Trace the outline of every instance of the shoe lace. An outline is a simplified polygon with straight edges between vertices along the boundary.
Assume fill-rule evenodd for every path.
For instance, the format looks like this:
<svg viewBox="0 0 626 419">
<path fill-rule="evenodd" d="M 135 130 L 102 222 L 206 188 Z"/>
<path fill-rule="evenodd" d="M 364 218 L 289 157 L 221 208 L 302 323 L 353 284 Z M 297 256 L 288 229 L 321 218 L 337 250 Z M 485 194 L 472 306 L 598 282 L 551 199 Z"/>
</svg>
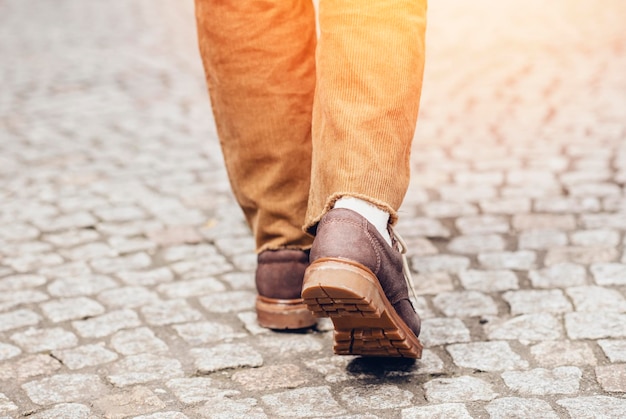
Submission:
<svg viewBox="0 0 626 419">
<path fill-rule="evenodd" d="M 405 280 L 410 291 L 416 303 L 417 303 L 417 296 L 414 288 L 414 284 L 412 275 L 409 267 L 407 255 L 407 247 L 406 243 L 402 237 L 395 230 L 393 226 L 389 225 L 389 228 L 396 243 L 397 248 L 401 254 L 403 267 L 403 272 Z"/>
</svg>

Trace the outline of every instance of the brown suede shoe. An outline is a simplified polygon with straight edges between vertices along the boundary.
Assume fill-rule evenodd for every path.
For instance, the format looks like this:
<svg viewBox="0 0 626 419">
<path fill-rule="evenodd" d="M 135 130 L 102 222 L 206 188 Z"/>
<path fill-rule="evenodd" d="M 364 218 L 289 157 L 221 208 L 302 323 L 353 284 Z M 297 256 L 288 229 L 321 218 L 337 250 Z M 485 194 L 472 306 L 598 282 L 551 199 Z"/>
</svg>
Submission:
<svg viewBox="0 0 626 419">
<path fill-rule="evenodd" d="M 356 212 L 346 209 L 332 209 L 319 222 L 310 257 L 311 264 L 305 273 L 302 296 L 309 309 L 318 317 L 330 316 L 335 326 L 335 353 L 342 355 L 353 355 L 421 358 L 422 346 L 417 337 L 420 331 L 420 320 L 409 299 L 408 289 L 403 270 L 403 259 L 393 235 L 394 247 L 389 246 L 373 225 Z"/>
<path fill-rule="evenodd" d="M 256 307 L 258 322 L 262 327 L 274 329 L 301 329 L 316 325 L 316 320 L 307 308 L 301 297 L 302 283 L 305 270 L 309 263 L 309 255 L 307 251 L 283 249 L 285 250 L 270 250 L 261 252 L 258 256 L 258 264 L 256 274 L 256 285 L 259 294 L 256 301 Z"/>
</svg>

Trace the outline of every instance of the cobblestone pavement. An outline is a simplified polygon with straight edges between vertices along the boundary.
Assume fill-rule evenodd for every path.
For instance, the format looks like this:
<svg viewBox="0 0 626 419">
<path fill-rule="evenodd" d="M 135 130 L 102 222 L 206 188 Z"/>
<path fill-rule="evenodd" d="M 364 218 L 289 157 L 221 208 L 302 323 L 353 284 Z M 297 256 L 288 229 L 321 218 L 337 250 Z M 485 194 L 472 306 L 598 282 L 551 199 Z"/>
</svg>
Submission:
<svg viewBox="0 0 626 419">
<path fill-rule="evenodd" d="M 626 3 L 621 0 L 440 0 L 431 2 L 427 66 L 421 115 L 413 152 L 414 179 L 401 213 L 400 231 L 409 239 L 423 325 L 424 358 L 416 363 L 332 356 L 329 322 L 303 334 L 272 333 L 257 327 L 253 310 L 253 242 L 228 188 L 196 49 L 191 2 L 178 0 L 0 0 L 0 395 L 0 418 L 142 418 L 146 419 L 304 417 L 378 418 L 617 418 L 626 416 L 626 193 Z"/>
</svg>

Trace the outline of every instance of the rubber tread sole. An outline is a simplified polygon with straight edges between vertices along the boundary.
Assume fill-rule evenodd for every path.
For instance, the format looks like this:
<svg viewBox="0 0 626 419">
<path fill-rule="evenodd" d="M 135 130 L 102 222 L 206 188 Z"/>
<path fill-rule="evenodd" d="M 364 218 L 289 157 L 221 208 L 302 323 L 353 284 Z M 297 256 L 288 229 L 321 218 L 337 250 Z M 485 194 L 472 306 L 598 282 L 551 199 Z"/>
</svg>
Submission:
<svg viewBox="0 0 626 419">
<path fill-rule="evenodd" d="M 315 317 L 330 317 L 334 325 L 334 353 L 341 355 L 353 355 L 389 357 L 421 358 L 422 346 L 415 335 L 399 316 L 385 295 L 375 275 L 366 267 L 354 262 L 331 258 L 324 258 L 313 262 L 305 273 L 302 296 L 304 302 Z"/>
</svg>

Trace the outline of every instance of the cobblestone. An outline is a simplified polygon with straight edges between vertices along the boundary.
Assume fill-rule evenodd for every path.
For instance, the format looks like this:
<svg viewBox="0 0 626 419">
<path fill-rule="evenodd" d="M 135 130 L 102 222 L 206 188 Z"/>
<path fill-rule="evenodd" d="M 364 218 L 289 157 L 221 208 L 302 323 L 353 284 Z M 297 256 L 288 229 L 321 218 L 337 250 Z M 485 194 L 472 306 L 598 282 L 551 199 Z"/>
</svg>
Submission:
<svg viewBox="0 0 626 419">
<path fill-rule="evenodd" d="M 451 201 L 471 201 L 475 202 L 487 199 L 495 198 L 496 194 L 496 190 L 493 186 L 481 185 L 464 186 L 458 185 L 444 185 L 439 188 L 439 192 L 442 200 Z"/>
<path fill-rule="evenodd" d="M 456 220 L 456 227 L 464 234 L 471 235 L 497 233 L 507 233 L 510 229 L 508 220 L 504 217 L 491 215 L 484 215 L 480 216 L 471 216 L 461 217 Z"/>
<path fill-rule="evenodd" d="M 626 340 L 599 340 L 598 343 L 607 357 L 612 362 L 626 362 Z"/>
<path fill-rule="evenodd" d="M 443 272 L 434 272 L 436 273 L 417 274 L 413 276 L 414 281 L 414 289 L 418 295 L 434 295 L 443 292 L 455 290 L 452 278 L 449 273 Z"/>
<path fill-rule="evenodd" d="M 87 243 L 98 240 L 100 237 L 96 231 L 88 229 L 79 229 L 75 230 L 66 231 L 56 234 L 47 234 L 43 236 L 43 240 L 62 248 L 71 247 Z"/>
<path fill-rule="evenodd" d="M 176 359 L 166 357 L 152 354 L 139 354 L 129 356 L 113 364 L 110 369 L 109 381 L 116 386 L 122 387 L 137 384 L 158 380 L 162 380 L 184 376 L 180 362 Z"/>
<path fill-rule="evenodd" d="M 97 294 L 102 291 L 115 287 L 117 285 L 114 280 L 109 277 L 101 275 L 85 275 L 83 276 L 58 279 L 48 286 L 48 291 L 52 296 L 61 297 L 74 297 L 92 295 Z"/>
<path fill-rule="evenodd" d="M 451 240 L 450 244 L 448 246 L 448 250 L 454 253 L 469 254 L 475 254 L 484 252 L 505 250 L 505 245 L 504 239 L 498 235 L 474 235 L 470 236 L 459 236 Z"/>
<path fill-rule="evenodd" d="M 46 317 L 54 323 L 96 316 L 104 313 L 105 309 L 102 305 L 91 299 L 83 297 L 73 298 L 50 301 L 40 305 L 41 309 Z"/>
<path fill-rule="evenodd" d="M 256 294 L 248 291 L 233 291 L 212 295 L 208 295 L 200 299 L 200 302 L 206 310 L 212 313 L 223 313 L 240 311 L 254 308 Z"/>
<path fill-rule="evenodd" d="M 132 239 L 125 237 L 110 237 L 108 242 L 112 249 L 114 254 L 120 254 L 122 255 L 139 252 L 150 252 L 157 248 L 157 244 L 151 241 L 144 239 Z"/>
<path fill-rule="evenodd" d="M 40 354 L 35 355 L 28 355 L 15 362 L 5 363 L 0 366 L 0 380 L 14 380 L 21 382 L 31 378 L 43 375 L 51 375 L 62 367 L 59 361 L 48 355 Z"/>
<path fill-rule="evenodd" d="M 497 307 L 492 298 L 482 293 L 474 291 L 466 291 L 462 292 L 453 292 L 441 293 L 433 298 L 433 304 L 448 317 L 470 317 L 486 315 L 496 315 L 498 311 Z"/>
<path fill-rule="evenodd" d="M 102 315 L 90 319 L 72 322 L 72 325 L 82 337 L 97 338 L 107 336 L 117 331 L 127 328 L 137 327 L 141 324 L 137 315 L 133 310 L 123 310 L 111 311 Z"/>
<path fill-rule="evenodd" d="M 550 419 L 558 419 L 559 417 L 556 412 L 552 409 L 548 403 L 540 399 L 527 399 L 516 397 L 507 397 L 494 400 L 488 404 L 485 408 L 492 419 L 520 419 L 532 417 Z"/>
<path fill-rule="evenodd" d="M 453 343 L 466 342 L 470 342 L 470 333 L 461 320 L 457 319 L 439 318 L 432 319 L 427 319 L 423 320 L 422 325 L 423 332 L 421 334 L 421 338 L 427 347 L 435 346 Z"/>
<path fill-rule="evenodd" d="M 141 386 L 131 388 L 128 392 L 106 395 L 95 400 L 93 404 L 95 408 L 102 412 L 104 417 L 115 419 L 128 417 L 132 415 L 151 413 L 164 408 L 166 405 L 155 393 L 148 388 Z"/>
<path fill-rule="evenodd" d="M 577 185 L 572 185 L 568 187 L 568 193 L 572 196 L 586 197 L 590 196 L 595 197 L 600 197 L 621 196 L 621 188 L 616 184 L 604 182 L 591 182 Z"/>
<path fill-rule="evenodd" d="M 194 309 L 184 300 L 168 300 L 170 301 L 161 302 L 142 307 L 141 312 L 148 324 L 155 325 L 164 325 L 202 320 L 203 318 L 202 314 L 198 311 Z"/>
<path fill-rule="evenodd" d="M 76 403 L 61 403 L 52 408 L 30 416 L 30 418 L 39 419 L 58 419 L 62 418 L 85 419 L 89 419 L 91 415 L 91 409 L 85 405 Z"/>
<path fill-rule="evenodd" d="M 469 270 L 467 271 L 459 272 L 458 277 L 465 289 L 474 290 L 484 292 L 494 292 L 518 289 L 518 279 L 514 272 L 507 270 L 484 271 L 478 270 Z"/>
<path fill-rule="evenodd" d="M 447 238 L 451 236 L 450 230 L 443 225 L 439 220 L 425 217 L 418 218 L 413 218 L 402 223 L 401 227 L 412 235 L 415 236 L 421 236 L 431 238 Z"/>
<path fill-rule="evenodd" d="M 513 390 L 522 394 L 540 395 L 557 394 L 571 394 L 576 393 L 579 389 L 582 373 L 580 369 L 576 367 L 558 367 L 551 370 L 539 368 L 528 371 L 508 371 L 503 373 L 502 377 L 506 385 Z"/>
<path fill-rule="evenodd" d="M 429 273 L 442 272 L 457 273 L 466 269 L 470 266 L 470 261 L 467 257 L 447 255 L 436 256 L 416 257 L 412 258 L 412 266 L 414 270 L 420 273 Z"/>
<path fill-rule="evenodd" d="M 208 373 L 224 369 L 244 367 L 258 367 L 263 365 L 263 360 L 262 355 L 246 344 L 221 344 L 205 349 L 192 349 L 191 354 L 195 360 L 195 367 L 201 373 Z"/>
<path fill-rule="evenodd" d="M 415 238 L 407 239 L 407 244 L 410 248 L 406 251 L 408 256 L 424 256 L 435 255 L 439 253 L 438 249 L 434 246 L 430 240 L 424 238 L 416 237 Z"/>
<path fill-rule="evenodd" d="M 427 406 L 414 407 L 402 410 L 402 419 L 422 419 L 439 418 L 462 419 L 471 419 L 472 417 L 465 406 L 460 403 L 446 403 L 444 404 L 439 404 Z"/>
<path fill-rule="evenodd" d="M 342 409 L 332 395 L 329 387 L 325 386 L 319 387 L 311 387 L 304 389 L 297 389 L 271 395 L 263 396 L 262 400 L 276 416 L 283 417 L 317 417 L 315 416 L 327 417 L 331 415 L 337 415 L 345 413 L 345 409 Z"/>
<path fill-rule="evenodd" d="M 474 205 L 468 203 L 462 202 L 432 201 L 422 204 L 422 208 L 424 212 L 428 217 L 439 218 L 449 218 L 470 215 L 475 215 L 478 211 Z"/>
<path fill-rule="evenodd" d="M 0 332 L 8 331 L 8 330 L 20 328 L 26 326 L 32 326 L 36 325 L 40 322 L 42 318 L 36 313 L 31 310 L 21 309 L 22 310 L 17 310 L 3 314 L 0 314 Z"/>
<path fill-rule="evenodd" d="M 198 417 L 205 418 L 217 418 L 221 419 L 236 418 L 267 419 L 268 417 L 263 411 L 256 399 L 250 398 L 238 399 L 234 400 L 227 398 L 220 398 L 206 403 L 204 407 L 197 410 Z"/>
<path fill-rule="evenodd" d="M 161 303 L 158 294 L 144 287 L 120 287 L 101 292 L 96 298 L 108 307 L 117 308 L 136 308 L 150 304 Z"/>
<path fill-rule="evenodd" d="M 111 274 L 123 271 L 130 271 L 148 267 L 152 262 L 150 257 L 148 254 L 140 252 L 132 255 L 112 258 L 111 257 L 94 259 L 91 263 L 91 265 L 98 273 L 107 274 Z"/>
<path fill-rule="evenodd" d="M 18 407 L 5 395 L 1 393 L 0 394 L 0 414 L 5 414 L 13 411 L 18 410 Z"/>
<path fill-rule="evenodd" d="M 560 339 L 563 335 L 563 329 L 559 320 L 553 315 L 546 313 L 520 315 L 508 320 L 500 319 L 494 319 L 485 325 L 489 340 L 518 340 L 526 342 Z"/>
<path fill-rule="evenodd" d="M 47 405 L 74 401 L 89 400 L 101 395 L 107 393 L 107 389 L 98 375 L 88 374 L 59 374 L 36 381 L 33 381 L 23 384 L 22 387 L 30 399 L 35 403 L 41 405 Z"/>
<path fill-rule="evenodd" d="M 446 379 L 435 379 L 429 382 L 424 385 L 427 399 L 432 402 L 455 402 L 478 401 L 490 401 L 499 395 L 494 392 L 490 384 L 480 379 L 463 375 L 462 377 Z"/>
<path fill-rule="evenodd" d="M 92 215 L 86 212 L 77 212 L 72 214 L 57 216 L 55 218 L 51 218 L 38 220 L 34 220 L 34 224 L 41 232 L 48 233 L 58 232 L 67 230 L 93 227 L 97 221 Z"/>
<path fill-rule="evenodd" d="M 233 374 L 232 379 L 240 384 L 247 390 L 253 391 L 272 390 L 291 388 L 296 388 L 308 382 L 303 376 L 302 372 L 298 366 L 293 364 L 281 364 L 240 371 Z"/>
<path fill-rule="evenodd" d="M 110 342 L 112 347 L 118 352 L 124 355 L 133 355 L 143 353 L 157 353 L 166 352 L 168 348 L 167 344 L 155 336 L 154 332 L 150 329 L 145 327 L 140 327 L 140 328 L 128 330 L 122 330 L 114 334 L 111 338 Z"/>
<path fill-rule="evenodd" d="M 622 394 L 626 392 L 626 364 L 616 364 L 618 365 L 601 366 L 597 366 L 595 371 L 599 383 L 603 390 L 610 392 L 622 393 Z"/>
<path fill-rule="evenodd" d="M 519 236 L 519 248 L 522 249 L 538 250 L 545 249 L 549 249 L 553 247 L 558 247 L 567 245 L 568 241 L 567 235 L 563 232 L 558 230 L 531 230 L 522 232 Z"/>
<path fill-rule="evenodd" d="M 170 246 L 177 245 L 198 243 L 202 241 L 202 237 L 193 227 L 179 226 L 169 227 L 164 229 L 154 230 L 147 232 L 148 238 L 157 245 Z"/>
<path fill-rule="evenodd" d="M 177 412 L 160 412 L 152 414 L 138 416 L 134 418 L 136 419 L 188 419 L 188 416 L 184 415 L 183 413 Z"/>
<path fill-rule="evenodd" d="M 531 270 L 529 273 L 529 278 L 533 286 L 537 288 L 560 288 L 577 286 L 586 284 L 586 273 L 585 268 L 579 265 L 571 263 L 560 263 L 538 270 Z"/>
<path fill-rule="evenodd" d="M 539 212 L 550 213 L 573 213 L 577 214 L 582 213 L 591 213 L 601 211 L 601 205 L 598 199 L 594 197 L 544 197 L 535 200 L 534 205 L 535 210 Z"/>
<path fill-rule="evenodd" d="M 167 381 L 166 385 L 175 395 L 180 401 L 186 404 L 193 404 L 210 400 L 219 399 L 229 396 L 238 396 L 240 392 L 233 390 L 224 390 L 215 386 L 210 378 L 204 377 L 197 377 L 193 378 L 178 378 Z"/>
<path fill-rule="evenodd" d="M 46 283 L 46 278 L 42 276 L 38 275 L 11 275 L 0 279 L 0 291 L 17 291 L 26 288 L 33 288 L 37 287 Z"/>
<path fill-rule="evenodd" d="M 586 247 L 605 246 L 617 246 L 620 241 L 620 234 L 614 230 L 608 230 L 598 229 L 596 230 L 590 230 L 576 231 L 570 235 L 572 244 L 578 246 Z"/>
<path fill-rule="evenodd" d="M 92 273 L 91 269 L 86 262 L 82 261 L 77 261 L 56 266 L 42 268 L 37 272 L 40 274 L 50 278 L 55 278 L 75 277 L 84 275 L 88 275 Z"/>
<path fill-rule="evenodd" d="M 325 381 L 330 383 L 334 383 L 346 381 L 350 379 L 350 375 L 346 370 L 350 359 L 343 357 L 327 357 L 305 361 L 305 365 L 310 369 L 315 371 L 322 376 L 323 376 Z"/>
<path fill-rule="evenodd" d="M 197 322 L 173 326 L 179 336 L 185 340 L 189 345 L 196 346 L 209 343 L 223 341 L 230 341 L 237 338 L 241 338 L 246 336 L 245 334 L 236 332 L 232 327 L 220 323 L 212 322 Z"/>
<path fill-rule="evenodd" d="M 597 263 L 610 262 L 618 258 L 618 253 L 616 249 L 611 247 L 584 247 L 571 246 L 567 247 L 555 248 L 549 250 L 544 263 L 549 266 L 554 264 L 571 262 L 585 265 Z"/>
<path fill-rule="evenodd" d="M 125 284 L 133 286 L 150 286 L 164 283 L 168 283 L 174 280 L 174 276 L 172 272 L 169 268 L 164 267 L 152 270 L 135 272 L 131 271 L 118 273 L 117 275 Z"/>
<path fill-rule="evenodd" d="M 227 290 L 225 286 L 215 278 L 203 278 L 201 279 L 188 280 L 171 283 L 162 284 L 157 287 L 157 290 L 168 298 L 185 298 L 217 293 Z"/>
<path fill-rule="evenodd" d="M 505 342 L 475 342 L 464 344 L 459 344 L 449 345 L 447 349 L 454 361 L 456 365 L 467 368 L 474 368 L 483 371 L 498 371 L 514 369 L 524 369 L 528 367 L 528 362 L 522 359 L 519 355 L 512 351 L 509 345 Z"/>
<path fill-rule="evenodd" d="M 569 313 L 565 315 L 565 323 L 568 336 L 572 339 L 590 339 L 613 338 L 622 338 L 626 337 L 626 315 L 613 312 L 600 311 L 591 313 L 583 312 Z"/>
<path fill-rule="evenodd" d="M 2 361 L 18 356 L 22 351 L 17 347 L 13 345 L 7 344 L 2 343 L 1 345 L 0 343 L 0 361 Z"/>
<path fill-rule="evenodd" d="M 480 201 L 480 207 L 485 214 L 500 214 L 513 215 L 519 213 L 531 212 L 531 200 L 525 197 L 512 197 L 510 198 L 500 198 L 489 200 Z"/>
<path fill-rule="evenodd" d="M 419 374 L 439 374 L 444 373 L 446 368 L 442 359 L 437 355 L 433 352 L 427 349 L 423 349 L 422 358 L 418 361 L 416 369 Z"/>
<path fill-rule="evenodd" d="M 586 286 L 582 287 L 574 287 L 566 289 L 566 292 L 574 304 L 576 311 L 586 311 L 590 312 L 601 311 L 607 311 L 626 312 L 626 300 L 618 291 L 595 286 Z"/>
<path fill-rule="evenodd" d="M 541 342 L 531 347 L 531 353 L 535 359 L 540 365 L 547 366 L 574 366 L 595 365 L 597 361 L 593 351 L 588 343 L 572 341 L 555 340 Z"/>
<path fill-rule="evenodd" d="M 99 258 L 114 257 L 118 255 L 118 253 L 107 245 L 103 243 L 88 243 L 71 249 L 61 250 L 61 255 L 67 259 L 72 260 L 89 260 Z"/>
<path fill-rule="evenodd" d="M 514 252 L 502 252 L 482 253 L 477 256 L 480 263 L 484 268 L 494 270 L 528 270 L 535 267 L 536 255 L 534 252 L 528 251 L 518 251 Z"/>
<path fill-rule="evenodd" d="M 52 350 L 69 348 L 77 345 L 78 341 L 76 335 L 61 328 L 54 328 L 40 329 L 30 328 L 25 331 L 11 335 L 11 340 L 13 341 L 29 352 L 40 352 Z"/>
<path fill-rule="evenodd" d="M 116 360 L 118 358 L 117 354 L 108 350 L 101 344 L 96 344 L 92 345 L 87 345 L 67 350 L 57 351 L 53 351 L 54 357 L 58 359 L 71 370 L 80 369 L 85 367 L 98 365 Z"/>
<path fill-rule="evenodd" d="M 518 214 L 514 216 L 512 224 L 514 229 L 518 231 L 537 230 L 552 229 L 564 231 L 570 231 L 576 229 L 576 218 L 571 215 L 534 214 Z"/>
<path fill-rule="evenodd" d="M 272 354 L 281 355 L 286 355 L 290 353 L 296 354 L 306 352 L 317 352 L 322 351 L 323 347 L 319 340 L 311 336 L 292 336 L 288 335 L 282 336 L 275 336 L 265 335 L 258 338 L 259 347 L 268 349 Z"/>
<path fill-rule="evenodd" d="M 22 273 L 31 272 L 43 268 L 63 264 L 63 258 L 59 255 L 55 253 L 44 253 L 42 254 L 29 254 L 13 257 L 5 257 L 3 262 L 17 272 Z"/>
<path fill-rule="evenodd" d="M 562 399 L 556 402 L 557 404 L 564 407 L 572 417 L 583 418 L 592 418 L 597 417 L 616 418 L 621 416 L 626 408 L 626 400 L 619 398 L 604 396 L 590 396 L 586 397 L 582 397 Z"/>
<path fill-rule="evenodd" d="M 258 324 L 256 312 L 252 311 L 247 311 L 245 312 L 240 312 L 237 316 L 242 323 L 243 323 L 245 328 L 250 334 L 255 335 L 266 334 L 270 332 L 268 329 L 262 327 Z"/>
<path fill-rule="evenodd" d="M 591 265 L 590 270 L 596 283 L 599 285 L 626 285 L 626 265 L 615 263 L 600 263 Z"/>
<path fill-rule="evenodd" d="M 350 410 L 357 411 L 364 409 L 369 412 L 377 410 L 392 409 L 410 406 L 414 395 L 409 391 L 400 389 L 399 387 L 392 385 L 367 385 L 355 387 L 346 387 L 339 393 L 339 397 Z"/>
<path fill-rule="evenodd" d="M 0 294 L 0 311 L 8 310 L 21 305 L 38 303 L 50 299 L 47 295 L 41 292 L 37 291 L 29 290 L 19 291 L 4 292 Z"/>
<path fill-rule="evenodd" d="M 511 314 L 515 315 L 519 314 L 536 313 L 560 313 L 569 312 L 573 310 L 572 306 L 560 290 L 521 290 L 517 291 L 510 291 L 503 294 L 503 298 L 511 306 Z"/>
<path fill-rule="evenodd" d="M 200 278 L 228 272 L 233 270 L 233 266 L 221 255 L 212 255 L 210 256 L 205 256 L 192 260 L 185 260 L 170 264 L 171 268 L 174 272 L 187 278 Z M 252 255 L 255 261 L 256 256 Z"/>
</svg>

